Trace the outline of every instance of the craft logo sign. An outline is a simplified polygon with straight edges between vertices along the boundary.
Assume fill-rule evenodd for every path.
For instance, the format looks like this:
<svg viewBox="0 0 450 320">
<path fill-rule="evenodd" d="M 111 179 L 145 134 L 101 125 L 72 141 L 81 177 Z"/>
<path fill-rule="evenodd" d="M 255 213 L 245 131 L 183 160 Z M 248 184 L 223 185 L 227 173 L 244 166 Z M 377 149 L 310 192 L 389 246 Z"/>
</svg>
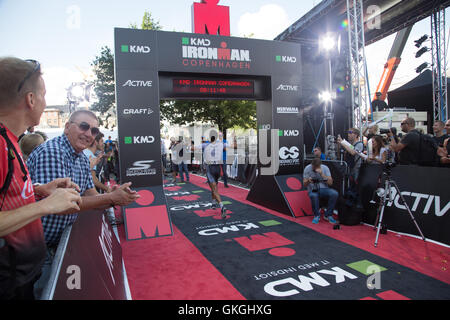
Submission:
<svg viewBox="0 0 450 320">
<path fill-rule="evenodd" d="M 150 47 L 148 46 L 129 45 L 121 45 L 121 52 L 124 53 L 150 53 L 151 51 Z"/>
<path fill-rule="evenodd" d="M 153 113 L 154 111 L 149 107 L 146 107 L 142 108 L 127 108 L 123 109 L 123 115 L 149 115 Z"/>
<path fill-rule="evenodd" d="M 280 114 L 298 114 L 299 112 L 299 108 L 297 107 L 277 107 L 277 113 Z"/>
<path fill-rule="evenodd" d="M 250 51 L 246 49 L 242 49 L 228 48 L 228 44 L 223 40 L 220 44 L 220 48 L 212 47 L 210 39 L 183 37 L 181 40 L 182 44 L 182 63 L 184 66 L 201 67 L 207 67 L 227 69 L 250 69 L 250 64 L 251 60 L 250 55 Z"/>
<path fill-rule="evenodd" d="M 124 138 L 124 143 L 127 144 L 150 144 L 154 142 L 155 140 L 156 139 L 152 136 L 138 136 L 130 137 L 132 136 L 128 136 Z"/>
<path fill-rule="evenodd" d="M 152 80 L 144 81 L 146 80 L 128 80 L 121 86 L 126 87 L 152 87 Z"/>
<path fill-rule="evenodd" d="M 140 160 L 142 161 L 138 161 L 134 162 L 132 167 L 126 169 L 126 176 L 129 177 L 136 176 L 140 176 L 155 175 L 156 173 L 156 169 L 152 168 L 151 169 L 151 164 L 155 161 L 153 160 Z"/>
</svg>

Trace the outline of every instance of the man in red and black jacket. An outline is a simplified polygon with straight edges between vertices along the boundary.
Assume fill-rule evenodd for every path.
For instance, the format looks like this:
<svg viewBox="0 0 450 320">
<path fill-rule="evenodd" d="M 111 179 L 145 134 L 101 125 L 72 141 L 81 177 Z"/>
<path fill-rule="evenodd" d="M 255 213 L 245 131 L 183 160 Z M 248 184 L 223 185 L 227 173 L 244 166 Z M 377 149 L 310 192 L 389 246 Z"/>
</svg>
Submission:
<svg viewBox="0 0 450 320">
<path fill-rule="evenodd" d="M 57 179 L 45 185 L 33 186 L 17 142 L 19 137 L 29 127 L 38 125 L 41 115 L 45 108 L 45 84 L 42 77 L 39 62 L 32 60 L 23 60 L 11 57 L 0 58 L 0 207 L 0 300 L 9 299 L 34 299 L 33 290 L 34 282 L 39 278 L 46 251 L 41 222 L 41 217 L 50 214 L 60 214 L 78 211 L 81 199 L 77 191 L 78 187 L 68 178 Z M 35 195 L 43 199 L 36 203 Z"/>
</svg>

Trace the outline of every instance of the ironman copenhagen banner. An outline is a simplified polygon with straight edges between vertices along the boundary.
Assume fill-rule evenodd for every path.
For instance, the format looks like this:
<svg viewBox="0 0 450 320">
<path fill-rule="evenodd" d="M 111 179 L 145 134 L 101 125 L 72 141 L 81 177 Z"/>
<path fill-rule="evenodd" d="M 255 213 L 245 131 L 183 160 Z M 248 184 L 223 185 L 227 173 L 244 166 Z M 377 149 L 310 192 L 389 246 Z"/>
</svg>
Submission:
<svg viewBox="0 0 450 320">
<path fill-rule="evenodd" d="M 279 130 L 279 150 L 273 150 L 271 156 L 276 157 L 280 165 L 278 174 L 288 174 L 299 173 L 303 142 L 300 113 L 301 97 L 301 68 L 300 45 L 292 43 L 195 34 L 115 28 L 115 75 L 121 181 L 132 181 L 132 186 L 147 194 L 151 193 L 158 208 L 158 221 L 163 221 L 161 215 L 166 215 L 165 223 L 170 223 L 162 187 L 161 143 L 160 132 L 160 99 L 229 99 L 256 100 L 258 111 L 258 129 L 264 126 Z M 150 231 L 147 226 L 153 226 L 157 229 L 168 230 L 168 226 L 146 220 L 153 219 L 148 208 L 148 214 L 143 214 L 145 205 L 141 206 L 139 219 L 133 219 L 133 225 L 128 219 L 130 212 L 135 212 L 137 204 L 124 208 L 124 215 L 128 229 L 127 234 L 134 234 L 133 239 L 161 236 L 161 232 Z"/>
</svg>

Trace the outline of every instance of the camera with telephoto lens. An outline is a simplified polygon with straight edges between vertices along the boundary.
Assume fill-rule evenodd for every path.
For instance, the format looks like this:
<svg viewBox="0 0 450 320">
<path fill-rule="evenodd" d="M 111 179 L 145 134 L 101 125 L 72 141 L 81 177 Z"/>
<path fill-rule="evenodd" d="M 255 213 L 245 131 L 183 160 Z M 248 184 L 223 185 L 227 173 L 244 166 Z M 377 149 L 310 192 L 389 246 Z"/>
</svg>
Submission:
<svg viewBox="0 0 450 320">
<path fill-rule="evenodd" d="M 393 127 L 389 129 L 384 129 L 380 128 L 380 134 L 389 134 L 391 132 L 395 137 L 397 134 L 397 129 L 394 127 Z"/>
</svg>

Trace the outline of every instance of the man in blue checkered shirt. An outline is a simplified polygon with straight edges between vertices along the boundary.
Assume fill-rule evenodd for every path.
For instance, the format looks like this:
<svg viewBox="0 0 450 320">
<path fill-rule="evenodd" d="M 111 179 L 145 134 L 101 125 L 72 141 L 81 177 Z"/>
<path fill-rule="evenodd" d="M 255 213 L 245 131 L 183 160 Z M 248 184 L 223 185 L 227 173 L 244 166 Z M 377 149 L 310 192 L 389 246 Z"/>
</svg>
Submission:
<svg viewBox="0 0 450 320">
<path fill-rule="evenodd" d="M 109 193 L 99 194 L 95 189 L 90 171 L 89 161 L 82 151 L 91 145 L 99 131 L 97 117 L 89 110 L 80 110 L 73 113 L 65 125 L 64 134 L 48 141 L 38 147 L 30 154 L 27 163 L 33 183 L 45 184 L 57 178 L 69 177 L 80 187 L 82 198 L 81 211 L 92 209 L 103 209 L 115 205 L 125 206 L 134 201 L 140 196 L 129 188 L 131 183 L 123 184 Z M 75 214 L 46 216 L 42 218 L 45 239 L 48 247 L 56 248 L 65 227 L 74 222 L 79 214 Z"/>
</svg>

